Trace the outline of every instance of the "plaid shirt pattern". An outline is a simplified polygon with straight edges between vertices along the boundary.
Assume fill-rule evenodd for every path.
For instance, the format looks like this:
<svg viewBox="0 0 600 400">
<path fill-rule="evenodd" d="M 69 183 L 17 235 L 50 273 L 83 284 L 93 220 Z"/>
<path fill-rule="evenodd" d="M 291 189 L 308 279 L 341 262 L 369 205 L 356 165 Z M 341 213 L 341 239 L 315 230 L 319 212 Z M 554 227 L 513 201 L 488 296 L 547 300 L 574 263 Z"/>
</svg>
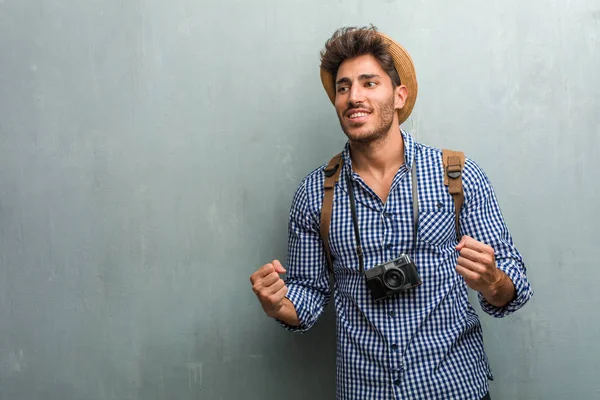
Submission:
<svg viewBox="0 0 600 400">
<path fill-rule="evenodd" d="M 301 325 L 293 328 L 278 320 L 279 324 L 294 332 L 305 332 L 315 324 L 333 293 L 337 331 L 337 399 L 353 400 L 382 399 L 481 399 L 488 390 L 488 381 L 493 378 L 484 349 L 482 330 L 478 316 L 468 299 L 468 286 L 455 270 L 457 256 L 453 200 L 445 185 L 441 150 L 418 143 L 402 129 L 406 162 L 396 173 L 385 205 L 352 169 L 348 143 L 342 150 L 343 164 L 340 178 L 334 190 L 334 200 L 329 240 L 334 266 L 334 280 L 332 289 L 319 228 L 324 176 L 323 165 L 305 177 L 296 191 L 290 211 L 288 258 L 286 268 L 287 297 L 295 306 Z M 504 317 L 521 308 L 533 295 L 522 259 L 505 224 L 490 181 L 474 160 L 467 158 L 463 172 L 465 200 L 460 216 L 461 232 L 494 247 L 497 266 L 508 275 L 516 288 L 516 298 L 502 309 L 491 305 L 478 293 L 478 301 L 483 311 L 494 317 Z M 419 287 L 375 303 L 359 270 L 359 265 L 345 174 L 349 174 L 354 188 L 360 236 L 366 269 L 393 259 L 403 252 L 410 255 L 416 266 L 423 283 Z M 419 218 L 416 243 L 413 243 L 413 215 L 411 168 L 417 167 Z"/>
</svg>

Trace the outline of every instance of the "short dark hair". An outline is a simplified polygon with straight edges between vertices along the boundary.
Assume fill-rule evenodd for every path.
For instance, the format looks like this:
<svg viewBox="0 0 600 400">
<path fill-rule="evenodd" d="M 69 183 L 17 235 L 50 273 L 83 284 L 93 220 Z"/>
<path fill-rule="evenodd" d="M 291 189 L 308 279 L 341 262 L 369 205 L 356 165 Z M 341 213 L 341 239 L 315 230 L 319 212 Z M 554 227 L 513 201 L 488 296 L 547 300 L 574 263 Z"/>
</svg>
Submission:
<svg viewBox="0 0 600 400">
<path fill-rule="evenodd" d="M 401 81 L 393 61 L 392 57 L 388 51 L 388 47 L 379 34 L 375 26 L 361 28 L 355 27 L 344 27 L 337 30 L 334 33 L 327 41 L 324 49 L 320 52 L 321 58 L 321 68 L 332 74 L 335 80 L 340 65 L 346 60 L 369 54 L 376 58 L 381 66 L 391 78 L 393 86 L 396 87 L 400 85 Z"/>
</svg>

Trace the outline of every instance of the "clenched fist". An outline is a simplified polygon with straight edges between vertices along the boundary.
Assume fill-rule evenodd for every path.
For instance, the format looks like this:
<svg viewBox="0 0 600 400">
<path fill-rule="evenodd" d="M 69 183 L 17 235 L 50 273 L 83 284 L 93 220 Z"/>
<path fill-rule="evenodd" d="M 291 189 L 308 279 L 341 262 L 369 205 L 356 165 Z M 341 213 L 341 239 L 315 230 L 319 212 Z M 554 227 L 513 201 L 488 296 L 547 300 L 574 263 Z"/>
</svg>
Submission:
<svg viewBox="0 0 600 400">
<path fill-rule="evenodd" d="M 466 235 L 464 235 L 456 248 L 460 254 L 457 260 L 456 270 L 464 279 L 468 286 L 482 294 L 490 304 L 501 308 L 514 298 L 516 294 L 514 286 L 509 277 L 501 270 L 497 268 L 495 257 L 495 252 L 493 248 Z"/>
<path fill-rule="evenodd" d="M 284 305 L 284 299 L 288 289 L 279 274 L 285 273 L 286 271 L 277 259 L 272 262 L 264 265 L 250 276 L 250 280 L 253 290 L 261 304 L 263 309 L 268 316 L 277 318 Z"/>
</svg>

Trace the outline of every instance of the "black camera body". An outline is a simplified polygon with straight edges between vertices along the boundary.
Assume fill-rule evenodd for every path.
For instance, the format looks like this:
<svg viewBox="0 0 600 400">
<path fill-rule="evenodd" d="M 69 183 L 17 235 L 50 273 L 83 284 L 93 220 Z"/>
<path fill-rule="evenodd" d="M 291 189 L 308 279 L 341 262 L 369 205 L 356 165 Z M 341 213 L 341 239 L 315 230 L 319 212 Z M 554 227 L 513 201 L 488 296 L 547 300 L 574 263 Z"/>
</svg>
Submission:
<svg viewBox="0 0 600 400">
<path fill-rule="evenodd" d="M 376 266 L 365 271 L 365 276 L 367 281 L 367 285 L 375 301 L 379 301 L 418 286 L 422 283 L 415 265 L 409 257 L 405 254 L 401 254 L 398 258 Z"/>
</svg>

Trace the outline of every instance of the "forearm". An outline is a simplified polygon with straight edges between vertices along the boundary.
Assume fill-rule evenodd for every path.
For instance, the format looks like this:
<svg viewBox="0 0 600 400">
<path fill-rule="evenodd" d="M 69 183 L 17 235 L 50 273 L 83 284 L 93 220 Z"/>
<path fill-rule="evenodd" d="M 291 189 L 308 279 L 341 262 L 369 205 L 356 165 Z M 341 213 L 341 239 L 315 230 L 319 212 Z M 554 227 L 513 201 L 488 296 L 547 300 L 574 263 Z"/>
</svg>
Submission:
<svg viewBox="0 0 600 400">
<path fill-rule="evenodd" d="M 481 292 L 486 301 L 492 305 L 500 308 L 505 306 L 516 297 L 516 291 L 513 283 L 509 277 L 502 271 L 498 269 L 499 275 L 498 281 L 488 289 Z"/>
<path fill-rule="evenodd" d="M 285 298 L 283 300 L 283 304 L 281 308 L 274 317 L 287 324 L 296 327 L 300 325 L 300 324 L 296 310 L 294 306 L 289 299 Z"/>
</svg>

